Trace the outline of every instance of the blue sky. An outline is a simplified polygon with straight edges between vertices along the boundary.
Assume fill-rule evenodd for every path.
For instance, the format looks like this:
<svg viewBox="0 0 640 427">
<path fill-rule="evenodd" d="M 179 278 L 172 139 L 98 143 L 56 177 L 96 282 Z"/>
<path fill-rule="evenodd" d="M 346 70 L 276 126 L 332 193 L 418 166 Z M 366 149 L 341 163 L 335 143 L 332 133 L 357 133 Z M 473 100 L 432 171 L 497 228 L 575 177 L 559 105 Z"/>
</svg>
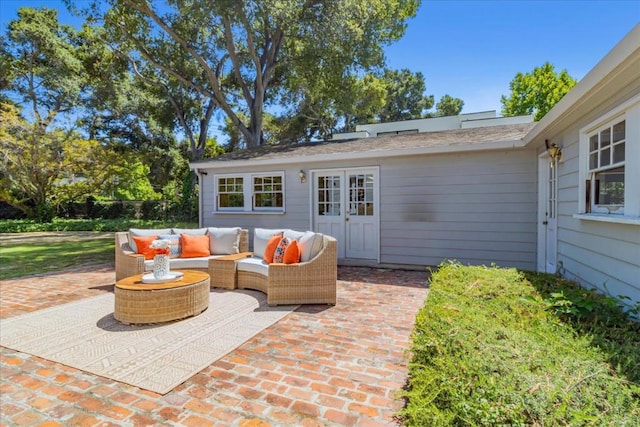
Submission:
<svg viewBox="0 0 640 427">
<path fill-rule="evenodd" d="M 465 101 L 464 113 L 493 110 L 500 112 L 500 95 L 508 95 L 509 83 L 517 72 L 528 72 L 548 61 L 554 65 L 557 71 L 566 69 L 573 78 L 582 79 L 640 20 L 640 0 L 578 1 L 561 0 L 549 1 L 525 1 L 423 0 L 417 16 L 409 21 L 404 39 L 386 48 L 388 67 L 395 69 L 407 68 L 414 72 L 422 72 L 425 78 L 427 94 L 433 94 L 438 101 L 445 93 Z M 39 7 L 45 5 L 60 10 L 60 20 L 65 23 L 76 23 L 59 0 L 0 0 L 0 30 L 4 33 L 10 20 L 14 20 L 18 8 L 22 6 Z"/>
</svg>

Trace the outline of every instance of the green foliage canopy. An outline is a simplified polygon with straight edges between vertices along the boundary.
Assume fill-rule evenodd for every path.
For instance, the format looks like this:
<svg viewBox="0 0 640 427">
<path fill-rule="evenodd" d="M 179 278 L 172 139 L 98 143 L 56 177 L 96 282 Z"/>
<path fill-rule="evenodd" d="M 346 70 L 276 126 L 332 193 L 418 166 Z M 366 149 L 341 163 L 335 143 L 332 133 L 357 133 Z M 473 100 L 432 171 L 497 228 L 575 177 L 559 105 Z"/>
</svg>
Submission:
<svg viewBox="0 0 640 427">
<path fill-rule="evenodd" d="M 83 137 L 77 132 L 74 120 L 93 105 L 100 87 L 94 84 L 97 79 L 91 72 L 97 70 L 100 57 L 94 55 L 100 42 L 86 26 L 81 32 L 59 23 L 56 10 L 44 8 L 40 9 L 22 8 L 18 10 L 18 19 L 10 23 L 0 51 L 0 65 L 8 72 L 1 88 L 3 97 L 7 102 L 0 104 L 0 152 L 2 159 L 0 199 L 22 210 L 29 216 L 45 220 L 51 219 L 56 205 L 71 200 L 81 200 L 90 195 L 99 195 L 106 192 L 114 177 L 123 183 L 123 191 L 143 197 L 156 197 L 147 177 L 137 173 L 142 165 L 125 150 L 115 151 L 93 139 Z M 116 195 L 112 187 L 109 193 Z"/>
<path fill-rule="evenodd" d="M 452 97 L 446 93 L 440 100 L 436 105 L 437 116 L 451 116 L 460 114 L 464 105 L 464 103 L 461 99 Z"/>
<path fill-rule="evenodd" d="M 423 116 L 424 111 L 430 109 L 434 103 L 434 99 L 433 95 L 425 96 L 425 84 L 423 75 L 420 72 L 414 73 L 407 69 L 397 71 L 393 70 L 385 70 L 384 79 L 387 83 L 387 89 L 386 102 L 379 114 L 379 118 L 380 122 L 384 122 L 406 120 L 420 118 Z"/>
<path fill-rule="evenodd" d="M 201 117 L 210 117 L 213 108 L 220 109 L 237 129 L 248 147 L 260 145 L 265 142 L 263 131 L 265 107 L 276 102 L 282 105 L 285 89 L 319 78 L 331 93 L 338 93 L 342 88 L 342 78 L 358 70 L 365 70 L 383 65 L 384 60 L 382 46 L 400 38 L 404 32 L 406 19 L 415 15 L 420 0 L 346 0 L 337 2 L 329 0 L 266 0 L 240 1 L 170 0 L 152 3 L 140 0 L 109 0 L 107 13 L 100 12 L 102 3 L 96 1 L 90 15 L 103 20 L 111 41 L 118 50 L 127 54 L 139 70 L 154 70 L 168 78 L 163 83 L 178 82 L 182 89 L 200 97 Z"/>
<path fill-rule="evenodd" d="M 578 82 L 570 76 L 566 70 L 556 73 L 553 65 L 548 62 L 539 67 L 535 67 L 531 73 L 518 73 L 510 83 L 510 96 L 501 96 L 502 112 L 503 116 L 513 116 L 534 114 L 534 121 L 538 121 Z"/>
</svg>

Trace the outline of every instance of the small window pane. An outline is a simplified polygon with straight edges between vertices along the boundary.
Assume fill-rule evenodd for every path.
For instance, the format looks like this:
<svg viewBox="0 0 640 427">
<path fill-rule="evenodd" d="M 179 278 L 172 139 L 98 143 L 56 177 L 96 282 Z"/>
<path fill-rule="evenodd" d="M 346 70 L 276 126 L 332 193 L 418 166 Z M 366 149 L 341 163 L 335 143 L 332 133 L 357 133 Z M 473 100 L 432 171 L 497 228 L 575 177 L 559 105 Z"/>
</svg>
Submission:
<svg viewBox="0 0 640 427">
<path fill-rule="evenodd" d="M 604 147 L 608 146 L 611 142 L 611 129 L 606 129 L 600 133 L 600 147 Z"/>
<path fill-rule="evenodd" d="M 598 150 L 598 134 L 591 136 L 589 140 L 590 144 L 590 148 L 589 151 L 592 152 Z"/>
<path fill-rule="evenodd" d="M 590 169 L 594 169 L 598 167 L 598 152 L 593 152 L 595 153 L 590 154 L 589 159 L 589 165 Z"/>
<path fill-rule="evenodd" d="M 625 183 L 624 178 L 624 167 L 620 167 L 595 174 L 596 188 L 596 204 L 603 205 L 624 205 L 624 187 Z"/>
<path fill-rule="evenodd" d="M 603 149 L 600 153 L 600 167 L 606 166 L 610 164 L 610 161 L 611 149 L 609 148 L 605 149 Z"/>
<path fill-rule="evenodd" d="M 623 121 L 613 126 L 613 142 L 617 142 L 622 140 L 625 139 L 625 121 Z"/>
<path fill-rule="evenodd" d="M 625 160 L 625 143 L 623 142 L 614 146 L 614 160 L 613 158 L 614 163 L 624 162 Z"/>
</svg>

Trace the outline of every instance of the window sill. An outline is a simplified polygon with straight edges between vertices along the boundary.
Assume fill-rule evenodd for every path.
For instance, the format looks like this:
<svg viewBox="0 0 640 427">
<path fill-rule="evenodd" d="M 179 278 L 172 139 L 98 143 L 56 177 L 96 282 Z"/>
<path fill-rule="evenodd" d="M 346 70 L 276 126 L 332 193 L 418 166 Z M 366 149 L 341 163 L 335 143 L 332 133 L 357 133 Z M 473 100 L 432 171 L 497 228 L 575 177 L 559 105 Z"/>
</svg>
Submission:
<svg viewBox="0 0 640 427">
<path fill-rule="evenodd" d="M 640 225 L 640 217 L 626 217 L 621 215 L 609 214 L 588 213 L 590 214 L 583 213 L 585 214 L 574 214 L 573 217 L 574 218 L 581 220 L 595 221 L 602 222 L 622 224 L 636 225 Z"/>
<path fill-rule="evenodd" d="M 212 211 L 214 212 L 210 212 L 214 215 L 222 215 L 220 214 L 229 215 L 284 215 L 286 211 Z"/>
</svg>

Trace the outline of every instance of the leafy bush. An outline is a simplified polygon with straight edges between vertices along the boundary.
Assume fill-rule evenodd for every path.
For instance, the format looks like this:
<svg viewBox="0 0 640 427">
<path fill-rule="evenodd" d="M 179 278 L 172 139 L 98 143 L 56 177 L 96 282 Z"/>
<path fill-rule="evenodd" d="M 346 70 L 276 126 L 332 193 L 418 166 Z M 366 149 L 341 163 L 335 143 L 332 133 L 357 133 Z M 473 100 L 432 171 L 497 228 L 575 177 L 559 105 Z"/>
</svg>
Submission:
<svg viewBox="0 0 640 427">
<path fill-rule="evenodd" d="M 141 214 L 143 219 L 152 220 L 161 220 L 165 219 L 165 212 L 164 205 L 161 201 L 153 200 L 147 200 L 142 203 L 141 208 Z"/>
<path fill-rule="evenodd" d="M 577 284 L 546 274 L 520 272 L 514 269 L 463 266 L 457 263 L 442 264 L 432 277 L 429 296 L 417 316 L 412 336 L 412 356 L 409 381 L 405 393 L 406 405 L 400 414 L 407 426 L 482 425 L 633 425 L 640 417 L 640 324 L 630 319 L 614 300 L 581 288 Z"/>
<path fill-rule="evenodd" d="M 52 222 L 48 223 L 39 223 L 33 220 L 4 220 L 0 221 L 0 233 L 33 232 L 66 231 L 96 231 L 109 232 L 122 231 L 132 228 L 161 228 L 166 227 L 189 228 L 196 228 L 198 224 L 191 221 L 157 221 L 153 220 L 119 219 L 110 220 L 96 219 L 64 219 L 54 218 Z"/>
</svg>

